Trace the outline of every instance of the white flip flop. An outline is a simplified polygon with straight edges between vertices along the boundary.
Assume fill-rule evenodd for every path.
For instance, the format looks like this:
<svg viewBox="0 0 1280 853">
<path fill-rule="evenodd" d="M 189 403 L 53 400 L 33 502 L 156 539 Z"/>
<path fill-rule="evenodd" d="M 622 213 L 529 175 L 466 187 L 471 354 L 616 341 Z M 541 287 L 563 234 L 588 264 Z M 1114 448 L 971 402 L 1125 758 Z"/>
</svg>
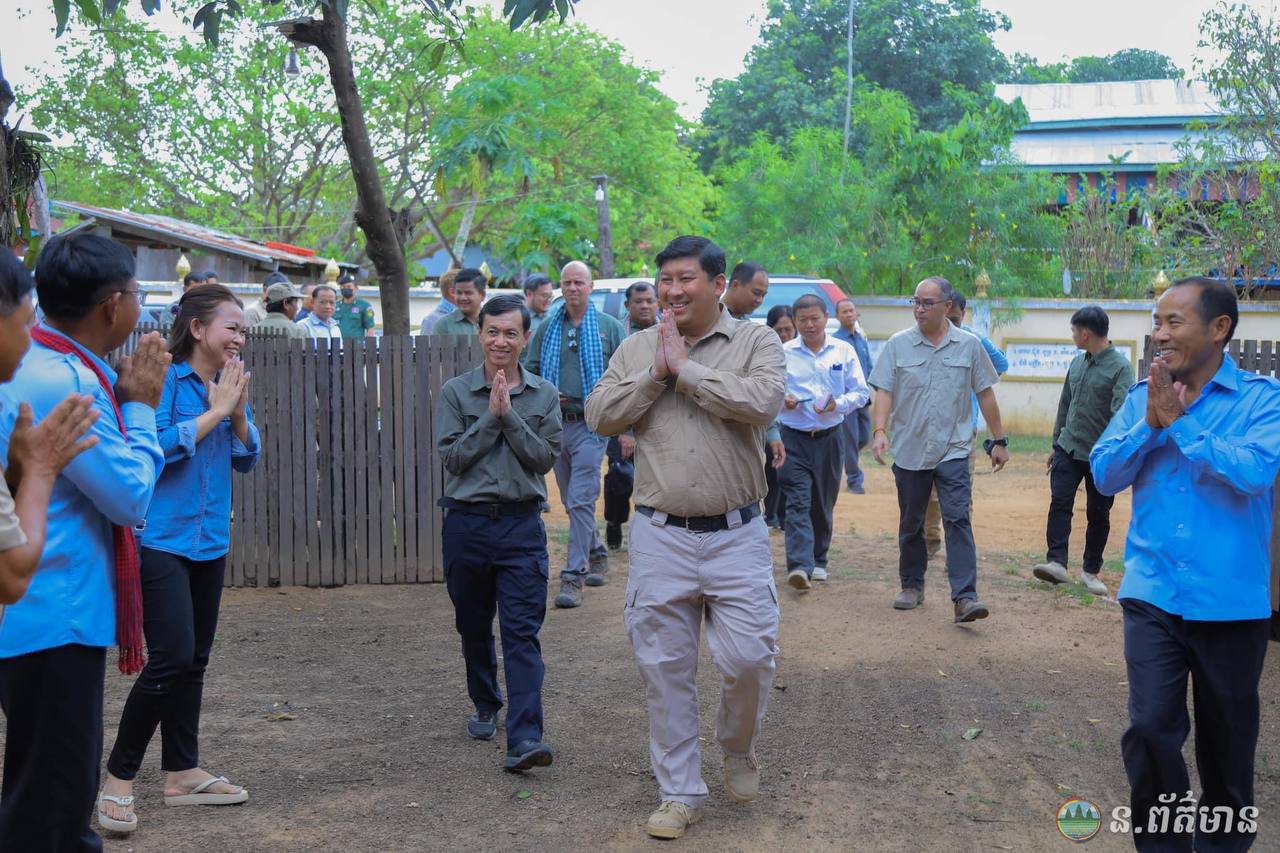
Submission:
<svg viewBox="0 0 1280 853">
<path fill-rule="evenodd" d="M 187 794 L 171 796 L 167 794 L 164 798 L 165 806 L 222 805 L 232 805 L 246 802 L 249 798 L 249 790 L 242 788 L 238 793 L 210 793 L 207 789 L 218 783 L 233 784 L 225 777 L 218 776 L 210 778 L 197 785 Z"/>
<path fill-rule="evenodd" d="M 131 833 L 137 829 L 138 823 L 137 815 L 133 813 L 131 821 L 124 821 L 113 818 L 104 812 L 100 806 L 104 800 L 125 808 L 131 807 L 136 799 L 133 795 L 121 796 L 108 795 L 100 792 L 98 800 L 99 807 L 97 811 L 97 817 L 99 824 L 103 829 L 118 833 Z"/>
</svg>

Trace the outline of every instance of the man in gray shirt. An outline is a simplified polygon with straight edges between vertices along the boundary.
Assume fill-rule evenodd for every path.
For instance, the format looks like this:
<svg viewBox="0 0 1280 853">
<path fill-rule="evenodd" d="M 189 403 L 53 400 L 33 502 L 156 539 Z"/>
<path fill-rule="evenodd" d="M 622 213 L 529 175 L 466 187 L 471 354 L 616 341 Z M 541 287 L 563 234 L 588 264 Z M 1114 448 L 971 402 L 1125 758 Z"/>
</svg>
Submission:
<svg viewBox="0 0 1280 853">
<path fill-rule="evenodd" d="M 947 545 L 947 567 L 956 622 L 970 622 L 990 615 L 976 595 L 976 551 L 970 520 L 972 484 L 967 460 L 975 439 L 970 394 L 974 393 L 993 437 L 983 444 L 997 472 L 1008 462 L 1007 445 L 993 388 L 999 378 L 979 339 L 953 326 L 946 317 L 954 301 L 954 291 L 948 280 L 934 276 L 919 282 L 912 301 L 917 326 L 896 333 L 886 344 L 867 382 L 876 390 L 872 447 L 876 461 L 883 465 L 891 444 L 900 510 L 899 542 L 901 591 L 892 603 L 895 609 L 910 610 L 924 603 L 924 579 L 927 563 L 924 522 L 929 496 L 937 484 Z"/>
<path fill-rule="evenodd" d="M 455 625 L 462 639 L 469 695 L 476 710 L 467 723 L 468 736 L 488 741 L 497 734 L 497 713 L 502 706 L 492 625 L 499 612 L 508 700 L 504 768 L 515 772 L 552 764 L 552 749 L 543 739 L 542 685 L 544 670 L 538 634 L 545 617 L 548 573 L 546 538 L 539 511 L 547 496 L 545 477 L 559 456 L 562 431 L 558 391 L 552 384 L 521 369 L 519 357 L 530 336 L 530 314 L 519 296 L 500 296 L 481 308 L 479 336 L 485 359 L 481 366 L 450 380 L 442 388 L 436 412 L 437 448 L 443 462 L 445 516 L 442 534 L 447 589 L 456 611 Z"/>
</svg>

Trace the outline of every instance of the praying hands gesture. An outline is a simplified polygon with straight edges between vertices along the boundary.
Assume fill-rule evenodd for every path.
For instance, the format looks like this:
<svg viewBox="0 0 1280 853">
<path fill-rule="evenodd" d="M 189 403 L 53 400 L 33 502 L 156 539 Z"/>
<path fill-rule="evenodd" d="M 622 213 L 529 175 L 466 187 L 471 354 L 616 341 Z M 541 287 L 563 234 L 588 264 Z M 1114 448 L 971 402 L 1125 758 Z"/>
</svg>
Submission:
<svg viewBox="0 0 1280 853">
<path fill-rule="evenodd" d="M 64 399 L 37 424 L 33 422 L 33 410 L 29 403 L 24 402 L 19 405 L 19 413 L 11 433 L 5 474 L 11 489 L 15 494 L 25 477 L 52 481 L 73 458 L 98 443 L 97 436 L 83 437 L 99 416 L 92 395 L 73 395 Z"/>
<path fill-rule="evenodd" d="M 688 359 L 688 347 L 683 336 L 679 331 L 673 314 L 667 313 L 660 320 L 658 330 L 658 344 L 655 352 L 654 363 L 650 370 L 651 377 L 657 381 L 664 381 L 669 377 L 677 376 L 680 370 Z"/>
<path fill-rule="evenodd" d="M 215 412 L 220 418 L 244 418 L 250 374 L 244 370 L 244 364 L 239 358 L 233 358 L 228 361 L 221 371 L 217 382 L 206 382 L 206 389 L 209 399 L 210 411 Z"/>
<path fill-rule="evenodd" d="M 500 369 L 495 374 L 492 384 L 489 405 L 489 411 L 496 418 L 501 418 L 512 411 L 512 406 L 510 396 L 510 390 L 507 383 L 504 370 Z"/>
<path fill-rule="evenodd" d="M 121 404 L 128 402 L 139 402 L 154 408 L 159 405 L 166 375 L 172 359 L 168 352 L 164 338 L 157 332 L 151 332 L 141 337 L 133 354 L 124 358 L 120 362 L 115 390 L 117 401 Z"/>
<path fill-rule="evenodd" d="M 1172 375 L 1164 361 L 1158 357 L 1152 361 L 1148 386 L 1148 396 L 1146 418 L 1148 425 L 1154 429 L 1167 428 L 1184 413 L 1187 405 L 1187 388 L 1182 382 L 1174 381 Z"/>
</svg>

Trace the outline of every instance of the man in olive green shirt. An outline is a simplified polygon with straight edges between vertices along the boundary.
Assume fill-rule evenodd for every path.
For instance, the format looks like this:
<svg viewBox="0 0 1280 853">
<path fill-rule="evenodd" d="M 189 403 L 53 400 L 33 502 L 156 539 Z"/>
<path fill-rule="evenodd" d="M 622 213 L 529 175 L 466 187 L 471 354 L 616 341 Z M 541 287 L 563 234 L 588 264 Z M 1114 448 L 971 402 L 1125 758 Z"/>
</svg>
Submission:
<svg viewBox="0 0 1280 853">
<path fill-rule="evenodd" d="M 589 429 L 584 421 L 584 403 L 625 337 L 622 322 L 596 309 L 589 298 L 594 283 L 588 266 L 580 261 L 572 261 L 562 269 L 560 287 L 563 300 L 550 310 L 533 337 L 523 362 L 525 369 L 546 378 L 558 387 L 564 430 L 563 449 L 554 469 L 560 496 L 570 520 L 570 535 L 566 566 L 561 573 L 561 588 L 553 603 L 561 609 L 581 606 L 584 586 L 603 586 L 608 568 L 607 551 L 596 526 L 596 507 L 601 489 L 600 473 L 607 441 Z"/>
<path fill-rule="evenodd" d="M 291 284 L 282 282 L 270 285 L 267 289 L 265 299 L 266 316 L 247 330 L 251 333 L 277 335 L 307 340 L 310 336 L 308 331 L 295 322 L 302 296 Z"/>
<path fill-rule="evenodd" d="M 556 387 L 520 368 L 519 355 L 529 338 L 530 314 L 519 296 L 499 296 L 483 307 L 479 317 L 484 364 L 445 383 L 436 408 L 436 441 L 444 469 L 444 496 L 440 502 L 446 511 L 442 532 L 446 585 L 456 612 L 456 627 L 462 639 L 469 695 L 476 709 L 466 725 L 469 737 L 489 741 L 497 733 L 497 714 L 502 706 L 492 625 L 499 612 L 508 700 L 505 770 L 520 771 L 552 764 L 552 749 L 543 739 L 542 685 L 544 670 L 538 634 L 545 617 L 548 571 L 545 530 L 539 514 L 547 493 L 544 478 L 559 454 L 562 431 Z"/>
<path fill-rule="evenodd" d="M 478 333 L 480 311 L 484 301 L 487 283 L 487 278 L 481 270 L 473 268 L 465 268 L 458 271 L 455 278 L 453 294 L 457 310 L 443 316 L 436 321 L 431 334 L 469 336 Z"/>
<path fill-rule="evenodd" d="M 1108 339 L 1109 319 L 1102 307 L 1091 305 L 1079 309 L 1070 319 L 1073 342 L 1083 351 L 1072 360 L 1062 391 L 1053 434 L 1053 448 L 1047 462 L 1050 475 L 1051 500 L 1047 524 L 1047 561 L 1032 568 L 1036 577 L 1055 584 L 1069 581 L 1068 550 L 1075 499 L 1082 478 L 1086 487 L 1086 511 L 1087 523 L 1081 580 L 1092 594 L 1106 596 L 1108 589 L 1098 576 L 1109 534 L 1113 496 L 1102 494 L 1095 488 L 1089 462 L 1089 453 L 1117 410 L 1121 407 L 1135 378 L 1130 361 L 1116 350 Z"/>
</svg>

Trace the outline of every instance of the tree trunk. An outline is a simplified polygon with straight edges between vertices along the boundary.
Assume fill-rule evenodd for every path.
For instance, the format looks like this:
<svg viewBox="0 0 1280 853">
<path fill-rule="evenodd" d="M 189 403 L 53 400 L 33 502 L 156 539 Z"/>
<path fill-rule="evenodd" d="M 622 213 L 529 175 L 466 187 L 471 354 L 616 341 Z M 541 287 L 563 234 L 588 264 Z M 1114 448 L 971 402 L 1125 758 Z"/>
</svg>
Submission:
<svg viewBox="0 0 1280 853">
<path fill-rule="evenodd" d="M 367 252 L 379 276 L 384 334 L 407 335 L 410 330 L 408 303 L 409 282 L 406 262 L 386 200 L 375 158 L 370 144 L 361 98 L 356 86 L 352 57 L 348 46 L 346 21 L 335 11 L 334 4 L 324 4 L 322 20 L 296 27 L 291 37 L 295 41 L 316 46 L 326 56 L 341 122 L 342 135 L 355 183 L 357 202 L 354 218 L 365 236 Z"/>
</svg>

